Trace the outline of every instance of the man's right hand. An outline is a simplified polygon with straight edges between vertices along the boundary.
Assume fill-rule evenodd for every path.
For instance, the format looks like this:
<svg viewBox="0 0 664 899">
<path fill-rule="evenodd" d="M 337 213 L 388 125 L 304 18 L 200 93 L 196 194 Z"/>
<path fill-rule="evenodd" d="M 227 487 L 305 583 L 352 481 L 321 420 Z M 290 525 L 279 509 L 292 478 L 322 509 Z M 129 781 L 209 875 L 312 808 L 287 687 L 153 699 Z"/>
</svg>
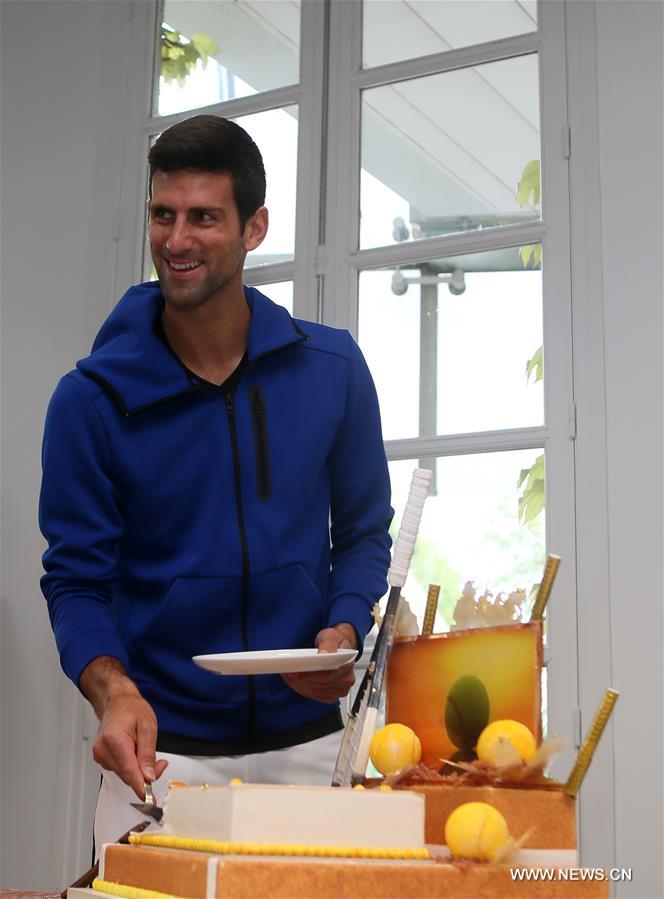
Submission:
<svg viewBox="0 0 664 899">
<path fill-rule="evenodd" d="M 131 787 L 140 799 L 144 799 L 144 781 L 151 782 L 159 778 L 168 764 L 166 760 L 157 761 L 155 753 L 157 732 L 157 720 L 153 709 L 142 696 L 122 665 L 117 659 L 110 657 L 98 657 L 85 668 L 80 678 L 81 690 L 90 701 L 101 723 L 93 748 L 93 758 L 105 769 L 115 772 L 125 783 Z"/>
</svg>

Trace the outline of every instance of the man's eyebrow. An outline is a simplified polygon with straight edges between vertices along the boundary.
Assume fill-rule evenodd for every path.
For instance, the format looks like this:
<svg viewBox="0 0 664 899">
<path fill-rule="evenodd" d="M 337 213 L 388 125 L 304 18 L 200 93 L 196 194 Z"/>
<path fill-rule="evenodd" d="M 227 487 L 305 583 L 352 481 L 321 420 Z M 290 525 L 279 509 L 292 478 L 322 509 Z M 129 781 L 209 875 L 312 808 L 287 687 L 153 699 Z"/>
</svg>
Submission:
<svg viewBox="0 0 664 899">
<path fill-rule="evenodd" d="M 201 213 L 202 212 L 213 212 L 226 213 L 226 208 L 219 206 L 195 206 L 187 208 L 187 212 Z M 170 210 L 173 208 L 166 202 L 162 202 L 152 199 L 147 201 L 148 208 L 152 209 L 157 208 Z"/>
</svg>

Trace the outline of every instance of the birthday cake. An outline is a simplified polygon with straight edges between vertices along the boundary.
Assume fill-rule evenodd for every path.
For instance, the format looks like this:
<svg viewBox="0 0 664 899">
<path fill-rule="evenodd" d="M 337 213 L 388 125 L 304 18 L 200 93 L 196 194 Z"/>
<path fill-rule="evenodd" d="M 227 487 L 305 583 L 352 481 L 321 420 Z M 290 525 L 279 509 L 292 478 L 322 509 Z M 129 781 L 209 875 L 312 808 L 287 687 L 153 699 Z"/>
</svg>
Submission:
<svg viewBox="0 0 664 899">
<path fill-rule="evenodd" d="M 575 796 L 592 753 L 582 751 L 566 785 L 549 782 L 543 775 L 540 693 L 542 626 L 536 621 L 399 640 L 391 652 L 388 673 L 387 726 L 373 735 L 371 760 L 386 780 L 366 780 L 363 788 L 292 787 L 234 784 L 218 787 L 172 787 L 167 796 L 160 830 L 130 835 L 129 844 L 103 846 L 94 894 L 132 899 L 242 899 L 374 899 L 379 896 L 395 899 L 545 899 L 557 897 L 607 898 L 609 882 L 598 868 L 581 877 L 576 850 Z"/>
<path fill-rule="evenodd" d="M 170 790 L 164 805 L 163 829 L 130 837 L 130 845 L 110 844 L 102 848 L 98 878 L 94 884 L 95 895 L 147 899 L 167 897 L 246 899 L 268 897 L 295 899 L 368 899 L 372 897 L 430 897 L 436 899 L 455 897 L 606 897 L 606 884 L 599 882 L 562 882 L 558 873 L 550 880 L 516 883 L 509 864 L 452 863 L 442 846 L 425 848 L 424 799 L 412 791 L 313 787 L 287 787 L 237 784 L 220 787 L 180 787 Z"/>
</svg>

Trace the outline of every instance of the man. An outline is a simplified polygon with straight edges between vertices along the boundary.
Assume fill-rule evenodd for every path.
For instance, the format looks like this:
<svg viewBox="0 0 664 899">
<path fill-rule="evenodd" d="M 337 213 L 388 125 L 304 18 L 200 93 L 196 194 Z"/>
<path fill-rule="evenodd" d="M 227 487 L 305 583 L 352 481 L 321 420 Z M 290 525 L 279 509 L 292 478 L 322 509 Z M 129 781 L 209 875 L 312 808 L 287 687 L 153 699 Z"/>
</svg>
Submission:
<svg viewBox="0 0 664 899">
<path fill-rule="evenodd" d="M 91 702 L 101 722 L 92 754 L 105 770 L 96 816 L 96 844 L 115 839 L 136 820 L 128 801 L 144 795 L 144 783 L 155 781 L 155 797 L 163 799 L 166 764 L 171 777 L 192 782 L 224 781 L 234 774 L 256 780 L 329 783 L 341 726 L 338 701 L 353 684 L 352 662 L 334 671 L 276 675 L 221 677 L 198 668 L 191 660 L 196 654 L 315 646 L 324 652 L 360 647 L 371 624 L 371 606 L 384 593 L 389 554 L 389 482 L 374 387 L 360 351 L 348 333 L 296 320 L 256 290 L 242 287 L 245 254 L 259 246 L 268 229 L 263 161 L 252 139 L 236 124 L 215 116 L 196 116 L 163 132 L 150 151 L 149 239 L 159 280 L 131 288 L 105 322 L 88 357 L 60 381 L 50 404 L 45 427 L 40 522 L 48 543 L 42 585 L 64 670 Z"/>
</svg>

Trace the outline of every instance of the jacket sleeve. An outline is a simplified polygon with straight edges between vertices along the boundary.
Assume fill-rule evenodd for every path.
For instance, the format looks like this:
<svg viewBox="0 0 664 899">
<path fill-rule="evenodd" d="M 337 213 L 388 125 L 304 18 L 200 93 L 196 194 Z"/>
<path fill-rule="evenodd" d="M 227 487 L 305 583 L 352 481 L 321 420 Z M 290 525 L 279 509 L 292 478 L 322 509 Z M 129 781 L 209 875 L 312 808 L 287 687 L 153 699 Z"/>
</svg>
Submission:
<svg viewBox="0 0 664 899">
<path fill-rule="evenodd" d="M 330 455 L 329 464 L 331 483 L 331 529 L 332 555 L 328 625 L 346 621 L 353 625 L 361 642 L 373 623 L 371 612 L 373 605 L 386 593 L 391 541 L 388 530 L 392 517 L 390 481 L 382 436 L 377 396 L 371 375 L 359 347 L 349 334 L 350 347 L 345 412 Z"/>
<path fill-rule="evenodd" d="M 111 476 L 110 451 L 93 395 L 70 374 L 61 380 L 50 402 L 46 418 L 42 455 L 43 474 L 39 508 L 40 528 L 49 545 L 43 557 L 45 573 L 40 583 L 46 600 L 63 670 L 77 685 L 82 671 L 93 659 L 101 655 L 115 656 L 126 665 L 128 661 L 127 647 L 117 629 L 112 608 L 112 590 L 117 577 L 116 549 L 123 527 L 117 488 Z"/>
</svg>

